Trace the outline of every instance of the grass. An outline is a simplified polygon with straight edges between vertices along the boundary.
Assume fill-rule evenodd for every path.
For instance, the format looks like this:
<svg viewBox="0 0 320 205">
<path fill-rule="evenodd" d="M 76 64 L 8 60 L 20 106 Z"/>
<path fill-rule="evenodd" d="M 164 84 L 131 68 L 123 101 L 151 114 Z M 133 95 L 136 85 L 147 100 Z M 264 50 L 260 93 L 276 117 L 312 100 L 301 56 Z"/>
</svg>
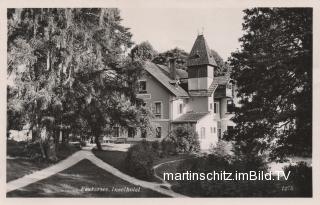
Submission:
<svg viewBox="0 0 320 205">
<path fill-rule="evenodd" d="M 176 173 L 179 166 L 183 161 L 183 160 L 184 159 L 191 158 L 194 156 L 190 154 L 180 154 L 182 155 L 170 156 L 165 158 L 161 158 L 156 161 L 155 164 L 155 165 L 159 164 L 164 163 L 155 169 L 155 174 L 159 177 L 163 179 L 164 179 L 163 174 L 163 173 L 167 172 L 168 173 Z M 175 185 L 177 184 L 176 181 L 168 181 L 170 184 Z M 175 162 L 171 162 L 169 161 L 180 160 Z M 166 163 L 166 162 L 170 162 L 170 163 Z"/>
<path fill-rule="evenodd" d="M 7 159 L 7 176 L 6 180 L 7 182 L 20 178 L 24 176 L 32 173 L 35 171 L 37 171 L 45 168 L 51 165 L 53 163 L 45 162 L 40 162 L 28 159 L 22 159 L 16 158 L 18 159 Z"/>
<path fill-rule="evenodd" d="M 20 189 L 7 193 L 7 197 L 167 197 L 157 192 L 137 186 L 131 184 L 117 177 L 94 165 L 88 160 L 83 160 L 75 165 L 55 175 Z M 116 189 L 126 188 L 127 187 L 136 191 L 125 192 L 121 191 L 113 191 Z M 82 188 L 95 188 L 95 191 L 86 191 Z M 96 190 L 100 188 L 100 192 Z M 101 189 L 105 189 L 102 192 Z"/>
<path fill-rule="evenodd" d="M 100 159 L 114 167 L 122 171 L 126 170 L 125 169 L 125 159 L 127 155 L 127 153 L 126 152 L 116 151 L 104 151 L 92 150 L 92 151 L 96 157 L 100 158 Z"/>
<path fill-rule="evenodd" d="M 128 172 L 128 171 L 125 166 L 125 159 L 127 155 L 127 153 L 126 152 L 116 151 L 103 151 L 93 150 L 92 152 L 94 153 L 96 157 L 100 158 L 101 160 L 107 163 L 125 173 L 132 176 L 133 177 L 137 177 Z M 158 178 L 154 177 L 152 178 L 146 181 L 154 182 L 158 182 L 161 183 L 161 182 Z"/>
<path fill-rule="evenodd" d="M 93 150 L 92 152 L 99 158 L 105 162 L 113 166 L 123 172 L 129 175 L 133 175 L 127 171 L 125 167 L 125 159 L 127 154 L 126 152 L 114 151 L 103 151 Z M 178 162 L 174 163 L 164 164 L 155 170 L 158 176 L 162 177 L 162 173 L 165 171 L 169 172 L 170 171 L 175 171 L 177 166 L 181 163 Z M 174 160 L 184 159 L 192 156 L 185 154 L 182 155 L 170 156 L 169 157 L 159 158 L 155 160 L 154 165 Z M 161 183 L 161 182 L 158 178 L 154 177 L 148 181 L 154 182 L 158 182 Z"/>
<path fill-rule="evenodd" d="M 28 158 L 28 151 L 32 150 L 26 150 L 27 142 L 18 142 L 11 140 L 7 140 L 7 154 L 10 158 L 7 158 L 7 175 L 6 182 L 11 181 L 17 179 L 34 172 L 45 168 L 66 158 L 80 149 L 73 146 L 62 144 L 57 146 L 57 155 L 58 161 L 54 162 L 50 162 L 45 160 L 34 159 Z"/>
</svg>

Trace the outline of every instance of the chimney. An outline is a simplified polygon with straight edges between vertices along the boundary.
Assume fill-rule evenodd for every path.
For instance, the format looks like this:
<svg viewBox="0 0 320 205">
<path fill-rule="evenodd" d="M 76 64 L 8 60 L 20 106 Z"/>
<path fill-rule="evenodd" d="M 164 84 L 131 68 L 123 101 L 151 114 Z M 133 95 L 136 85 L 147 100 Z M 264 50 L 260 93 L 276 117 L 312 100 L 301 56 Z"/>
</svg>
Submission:
<svg viewBox="0 0 320 205">
<path fill-rule="evenodd" d="M 176 58 L 170 58 L 169 61 L 169 65 L 170 77 L 175 80 L 177 79 L 176 76 Z"/>
</svg>

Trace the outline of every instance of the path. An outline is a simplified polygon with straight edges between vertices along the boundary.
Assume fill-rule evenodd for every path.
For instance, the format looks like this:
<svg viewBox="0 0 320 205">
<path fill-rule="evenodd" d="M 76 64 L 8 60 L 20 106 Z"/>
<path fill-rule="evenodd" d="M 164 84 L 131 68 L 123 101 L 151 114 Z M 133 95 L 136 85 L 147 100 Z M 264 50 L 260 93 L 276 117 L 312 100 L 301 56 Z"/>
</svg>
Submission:
<svg viewBox="0 0 320 205">
<path fill-rule="evenodd" d="M 114 175 L 115 176 L 120 178 L 132 184 L 146 188 L 160 193 L 168 196 L 175 197 L 186 197 L 186 196 L 179 194 L 175 192 L 170 189 L 170 190 L 163 188 L 164 184 L 157 183 L 140 180 L 123 173 L 119 170 L 103 161 L 95 156 L 91 151 L 86 150 L 82 150 L 75 153 L 66 159 L 61 161 L 56 164 L 44 169 L 25 176 L 16 180 L 11 181 L 7 183 L 7 192 L 22 188 L 31 184 L 49 177 L 58 173 L 76 164 L 83 159 L 87 159 L 97 166 Z"/>
<path fill-rule="evenodd" d="M 162 181 L 163 185 L 164 185 L 170 189 L 171 189 L 172 185 L 173 184 L 171 184 L 163 179 L 163 178 L 157 175 L 156 169 L 157 169 L 161 166 L 165 164 L 168 164 L 177 162 L 184 161 L 184 160 L 192 158 L 193 157 L 188 157 L 186 158 L 178 159 L 164 162 L 156 165 L 154 167 L 153 165 L 154 175 L 155 177 Z"/>
</svg>

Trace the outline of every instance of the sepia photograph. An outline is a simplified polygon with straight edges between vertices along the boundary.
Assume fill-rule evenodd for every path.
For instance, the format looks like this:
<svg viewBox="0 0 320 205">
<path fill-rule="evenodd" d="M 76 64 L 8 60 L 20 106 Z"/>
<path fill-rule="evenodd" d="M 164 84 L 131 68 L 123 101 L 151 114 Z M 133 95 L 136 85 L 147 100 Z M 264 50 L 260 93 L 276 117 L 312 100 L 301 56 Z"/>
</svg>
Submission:
<svg viewBox="0 0 320 205">
<path fill-rule="evenodd" d="M 209 7 L 205 8 L 133 7 L 75 7 L 6 7 L 6 123 L 6 189 L 6 198 L 228 198 L 237 197 L 254 198 L 287 197 L 309 198 L 313 197 L 313 75 L 313 21 L 314 7 Z"/>
</svg>

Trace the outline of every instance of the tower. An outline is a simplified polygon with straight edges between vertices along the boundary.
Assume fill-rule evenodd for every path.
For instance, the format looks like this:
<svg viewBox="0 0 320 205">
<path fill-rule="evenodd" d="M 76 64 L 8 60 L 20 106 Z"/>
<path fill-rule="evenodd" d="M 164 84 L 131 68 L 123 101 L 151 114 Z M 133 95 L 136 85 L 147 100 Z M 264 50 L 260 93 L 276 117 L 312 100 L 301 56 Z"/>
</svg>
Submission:
<svg viewBox="0 0 320 205">
<path fill-rule="evenodd" d="M 212 83 L 214 75 L 214 69 L 217 65 L 208 46 L 203 34 L 201 34 L 197 36 L 197 37 L 187 60 L 188 74 L 188 91 L 207 91 Z"/>
</svg>

